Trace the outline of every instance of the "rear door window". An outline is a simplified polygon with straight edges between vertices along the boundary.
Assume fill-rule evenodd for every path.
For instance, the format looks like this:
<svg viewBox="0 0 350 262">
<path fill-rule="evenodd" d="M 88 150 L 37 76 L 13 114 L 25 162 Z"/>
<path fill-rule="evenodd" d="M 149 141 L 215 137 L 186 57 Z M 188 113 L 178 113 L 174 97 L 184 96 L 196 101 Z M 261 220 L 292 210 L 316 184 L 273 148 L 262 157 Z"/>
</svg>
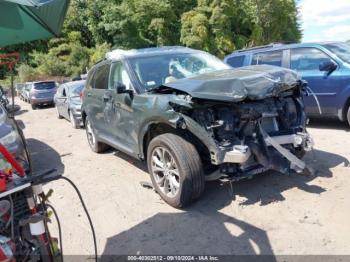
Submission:
<svg viewBox="0 0 350 262">
<path fill-rule="evenodd" d="M 278 51 L 274 51 L 259 53 L 254 54 L 252 60 L 252 65 L 257 65 L 264 64 L 276 66 L 282 66 L 282 62 L 283 52 L 282 50 L 276 50 Z"/>
<path fill-rule="evenodd" d="M 244 65 L 244 61 L 245 57 L 246 56 L 243 55 L 239 56 L 229 57 L 227 60 L 227 64 L 228 64 L 233 67 L 235 68 L 242 67 Z"/>
<path fill-rule="evenodd" d="M 332 61 L 334 62 L 329 56 L 320 50 L 316 48 L 297 48 L 295 49 L 291 49 L 290 51 L 291 63 L 291 69 L 298 71 L 319 71 L 319 65 L 323 62 L 327 62 Z"/>
<path fill-rule="evenodd" d="M 109 72 L 110 66 L 109 64 L 105 64 L 97 68 L 94 74 L 94 81 L 93 88 L 96 89 L 107 89 L 108 87 Z"/>
</svg>

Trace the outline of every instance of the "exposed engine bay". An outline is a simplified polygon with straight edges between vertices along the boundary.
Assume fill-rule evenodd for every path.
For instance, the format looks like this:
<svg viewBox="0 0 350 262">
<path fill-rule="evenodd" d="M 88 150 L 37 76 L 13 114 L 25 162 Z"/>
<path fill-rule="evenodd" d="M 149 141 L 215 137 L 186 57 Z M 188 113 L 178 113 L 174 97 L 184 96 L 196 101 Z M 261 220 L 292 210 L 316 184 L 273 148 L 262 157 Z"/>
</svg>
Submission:
<svg viewBox="0 0 350 262">
<path fill-rule="evenodd" d="M 217 169 L 207 179 L 225 178 L 231 180 L 237 180 L 270 170 L 275 170 L 286 175 L 292 172 L 310 172 L 305 163 L 300 159 L 306 151 L 312 148 L 313 142 L 306 130 L 306 117 L 304 112 L 303 95 L 306 83 L 300 80 L 297 75 L 283 69 L 267 68 L 262 68 L 272 70 L 269 74 L 251 75 L 249 80 L 246 73 L 242 78 L 229 78 L 224 73 L 218 77 L 220 81 L 211 80 L 213 84 L 218 83 L 219 89 L 227 91 L 225 96 L 220 93 L 208 93 L 209 88 L 208 81 L 199 81 L 193 82 L 189 92 L 184 88 L 179 88 L 178 81 L 175 86 L 178 100 L 187 101 L 188 105 L 184 102 L 170 102 L 174 110 L 182 115 L 184 124 L 179 124 L 184 128 L 188 129 L 195 134 L 199 132 L 199 128 L 194 126 L 198 124 L 208 134 L 208 139 L 201 139 L 203 143 L 207 145 L 207 140 L 212 140 L 215 145 L 208 148 L 211 163 Z M 165 88 L 162 92 L 168 92 Z M 203 98 L 206 93 L 207 99 Z"/>
</svg>

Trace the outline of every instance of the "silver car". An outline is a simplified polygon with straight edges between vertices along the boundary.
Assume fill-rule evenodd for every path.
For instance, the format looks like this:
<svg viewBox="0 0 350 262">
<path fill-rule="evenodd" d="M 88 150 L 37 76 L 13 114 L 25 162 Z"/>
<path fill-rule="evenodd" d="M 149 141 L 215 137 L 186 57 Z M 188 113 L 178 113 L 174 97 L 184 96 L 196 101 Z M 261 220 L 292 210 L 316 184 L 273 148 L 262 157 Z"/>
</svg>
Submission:
<svg viewBox="0 0 350 262">
<path fill-rule="evenodd" d="M 80 81 L 75 81 L 66 83 L 61 85 L 58 89 L 54 98 L 54 101 L 57 113 L 58 118 L 65 118 L 69 120 L 74 128 L 79 128 L 82 124 L 82 120 L 81 107 L 82 103 L 81 96 L 82 91 L 85 85 L 85 79 Z"/>
<path fill-rule="evenodd" d="M 29 93 L 31 89 L 32 85 L 32 82 L 26 82 L 24 87 L 21 92 L 20 97 L 23 101 L 28 102 L 29 102 Z"/>
<path fill-rule="evenodd" d="M 54 102 L 54 94 L 55 96 L 57 90 L 57 86 L 55 81 L 41 81 L 39 82 L 33 82 L 30 89 L 29 94 L 29 102 L 34 110 L 39 106 L 44 105 L 52 105 Z"/>
</svg>

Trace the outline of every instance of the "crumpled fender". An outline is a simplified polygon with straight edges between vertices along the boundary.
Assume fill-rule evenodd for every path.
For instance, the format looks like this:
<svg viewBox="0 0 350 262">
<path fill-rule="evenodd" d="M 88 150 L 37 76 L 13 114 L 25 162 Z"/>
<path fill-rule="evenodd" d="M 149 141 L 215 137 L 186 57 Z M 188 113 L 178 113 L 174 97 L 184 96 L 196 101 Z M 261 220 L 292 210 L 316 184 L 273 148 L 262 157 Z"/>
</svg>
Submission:
<svg viewBox="0 0 350 262">
<path fill-rule="evenodd" d="M 190 117 L 180 113 L 179 114 L 183 120 L 179 120 L 184 122 L 186 126 L 186 129 L 199 139 L 208 149 L 210 154 L 211 162 L 216 165 L 221 163 L 224 157 L 224 155 L 225 151 L 219 149 L 215 141 L 205 129 Z"/>
</svg>

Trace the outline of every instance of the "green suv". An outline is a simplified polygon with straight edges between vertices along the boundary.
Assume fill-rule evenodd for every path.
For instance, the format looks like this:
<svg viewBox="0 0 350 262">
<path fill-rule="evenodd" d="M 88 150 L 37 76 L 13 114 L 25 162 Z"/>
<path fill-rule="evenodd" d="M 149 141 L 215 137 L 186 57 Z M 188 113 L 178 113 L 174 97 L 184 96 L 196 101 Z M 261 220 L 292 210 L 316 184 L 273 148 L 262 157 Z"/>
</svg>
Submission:
<svg viewBox="0 0 350 262">
<path fill-rule="evenodd" d="M 301 159 L 306 149 L 310 149 L 312 142 L 305 129 L 305 117 L 302 96 L 305 85 L 294 71 L 272 66 L 253 66 L 237 69 L 232 69 L 217 58 L 205 52 L 182 47 L 164 47 L 133 50 L 115 50 L 108 53 L 105 59 L 92 67 L 88 74 L 83 96 L 82 115 L 90 147 L 96 153 L 102 152 L 111 146 L 141 160 L 147 161 L 149 171 L 154 188 L 167 203 L 175 207 L 182 207 L 201 196 L 206 181 L 213 180 L 235 181 L 271 170 L 276 170 L 285 174 L 304 171 L 308 168 Z"/>
</svg>

